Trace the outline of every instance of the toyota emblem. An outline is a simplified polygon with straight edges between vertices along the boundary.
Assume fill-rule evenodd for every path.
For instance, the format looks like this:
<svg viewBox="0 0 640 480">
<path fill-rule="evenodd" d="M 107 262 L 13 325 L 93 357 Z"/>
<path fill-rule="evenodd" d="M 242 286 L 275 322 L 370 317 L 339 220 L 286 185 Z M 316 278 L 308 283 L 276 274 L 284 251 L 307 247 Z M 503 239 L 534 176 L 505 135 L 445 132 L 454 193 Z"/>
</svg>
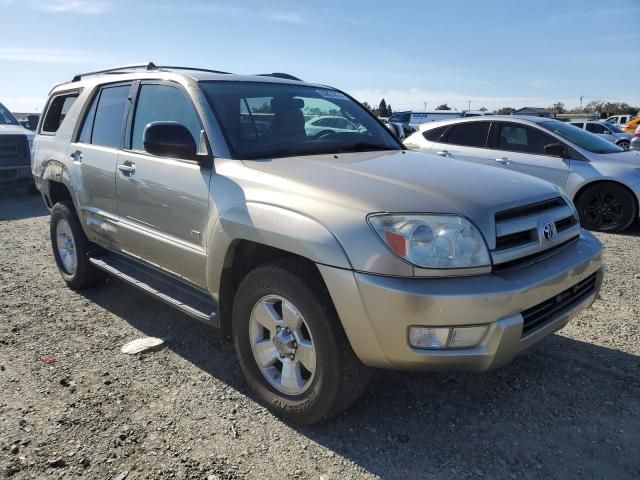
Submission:
<svg viewBox="0 0 640 480">
<path fill-rule="evenodd" d="M 554 235 L 554 231 L 553 226 L 551 223 L 546 223 L 543 227 L 543 235 L 545 239 L 546 240 L 550 240 L 552 239 Z"/>
</svg>

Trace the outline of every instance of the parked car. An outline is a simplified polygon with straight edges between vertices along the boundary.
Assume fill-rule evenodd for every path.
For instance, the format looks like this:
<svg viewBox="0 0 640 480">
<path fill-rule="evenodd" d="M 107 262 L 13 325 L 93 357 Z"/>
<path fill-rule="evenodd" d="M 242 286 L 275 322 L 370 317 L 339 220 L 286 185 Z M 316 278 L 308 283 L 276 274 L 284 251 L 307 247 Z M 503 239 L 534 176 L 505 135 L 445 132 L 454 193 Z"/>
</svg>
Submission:
<svg viewBox="0 0 640 480">
<path fill-rule="evenodd" d="M 633 137 L 632 134 L 625 133 L 616 125 L 598 121 L 588 121 L 584 122 L 570 122 L 570 124 L 577 127 L 599 136 L 613 143 L 626 150 L 629 149 L 630 142 Z"/>
<path fill-rule="evenodd" d="M 424 123 L 453 118 L 457 118 L 461 117 L 459 112 L 448 110 L 438 110 L 434 111 L 407 111 L 394 113 L 387 121 L 390 123 L 396 123 L 402 125 L 404 132 L 406 138 L 417 131 L 419 126 Z"/>
<path fill-rule="evenodd" d="M 30 193 L 37 193 L 30 168 L 30 152 L 34 137 L 33 132 L 25 129 L 15 117 L 4 105 L 0 103 L 0 189 L 26 187 Z"/>
<path fill-rule="evenodd" d="M 634 133 L 634 137 L 631 141 L 630 145 L 630 149 L 633 150 L 640 151 L 640 124 L 636 129 Z"/>
<path fill-rule="evenodd" d="M 640 153 L 627 151 L 597 136 L 566 123 L 546 118 L 530 117 L 496 116 L 489 119 L 475 118 L 448 121 L 423 125 L 421 131 L 403 141 L 407 147 L 437 154 L 448 159 L 459 159 L 528 174 L 553 182 L 563 190 L 576 204 L 582 225 L 588 229 L 600 231 L 621 231 L 630 226 L 638 217 L 638 203 L 640 199 Z"/>
<path fill-rule="evenodd" d="M 305 123 L 305 131 L 308 136 L 321 135 L 325 133 L 356 132 L 361 126 L 353 123 L 353 121 L 342 116 L 328 115 L 323 115 L 311 119 Z"/>
<path fill-rule="evenodd" d="M 603 278 L 602 246 L 593 235 L 580 229 L 574 208 L 553 184 L 524 175 L 408 151 L 367 109 L 339 90 L 276 75 L 246 76 L 149 64 L 77 75 L 72 81 L 53 88 L 36 138 L 32 169 L 51 215 L 50 232 L 53 255 L 63 280 L 74 290 L 100 284 L 105 271 L 189 315 L 231 334 L 242 370 L 258 398 L 272 410 L 298 422 L 313 423 L 345 409 L 361 395 L 369 377 L 368 367 L 420 370 L 483 371 L 506 364 L 524 350 L 560 328 L 595 300 Z M 351 118 L 360 130 L 307 137 L 303 112 L 305 105 Z M 264 135 L 241 125 L 256 102 L 272 124 Z M 60 116 L 60 105 L 72 104 L 66 116 Z"/>
<path fill-rule="evenodd" d="M 495 115 L 495 113 L 487 111 L 481 110 L 463 110 L 460 115 L 460 117 L 466 118 L 471 117 L 484 116 Z"/>
<path fill-rule="evenodd" d="M 636 116 L 632 118 L 626 123 L 621 126 L 622 131 L 626 133 L 634 133 L 638 126 L 640 126 L 640 116 Z"/>
<path fill-rule="evenodd" d="M 615 115 L 607 118 L 605 121 L 610 124 L 617 125 L 621 126 L 621 125 L 625 124 L 632 119 L 635 115 L 626 114 L 624 115 Z"/>
</svg>

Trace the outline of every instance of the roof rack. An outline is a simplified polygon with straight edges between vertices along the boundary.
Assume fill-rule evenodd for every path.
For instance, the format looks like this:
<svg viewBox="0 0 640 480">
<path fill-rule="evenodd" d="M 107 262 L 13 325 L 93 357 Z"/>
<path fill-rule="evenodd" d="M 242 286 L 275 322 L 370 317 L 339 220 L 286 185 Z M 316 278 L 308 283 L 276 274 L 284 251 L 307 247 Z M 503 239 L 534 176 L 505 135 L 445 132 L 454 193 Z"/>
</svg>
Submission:
<svg viewBox="0 0 640 480">
<path fill-rule="evenodd" d="M 185 70 L 224 74 L 230 74 L 228 72 L 192 67 L 155 65 L 152 61 L 144 64 L 135 64 L 119 66 L 106 69 L 99 70 L 77 74 L 73 77 L 72 82 L 80 81 L 83 77 L 102 74 L 111 74 L 126 73 L 130 70 L 145 69 L 149 71 L 176 70 Z"/>
<path fill-rule="evenodd" d="M 257 76 L 273 77 L 278 78 L 292 80 L 298 81 L 302 81 L 301 79 L 292 75 L 285 73 L 278 72 L 274 72 L 274 73 L 261 74 L 257 74 Z"/>
</svg>

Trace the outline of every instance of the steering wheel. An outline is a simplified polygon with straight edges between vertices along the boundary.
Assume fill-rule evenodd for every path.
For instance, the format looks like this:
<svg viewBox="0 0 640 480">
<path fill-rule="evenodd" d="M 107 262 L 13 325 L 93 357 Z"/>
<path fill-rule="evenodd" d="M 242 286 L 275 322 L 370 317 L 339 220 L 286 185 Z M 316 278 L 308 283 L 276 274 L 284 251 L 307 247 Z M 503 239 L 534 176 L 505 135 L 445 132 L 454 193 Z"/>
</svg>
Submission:
<svg viewBox="0 0 640 480">
<path fill-rule="evenodd" d="M 322 140 L 322 139 L 331 135 L 336 135 L 336 132 L 331 130 L 323 130 L 316 134 L 311 137 L 315 140 Z"/>
</svg>

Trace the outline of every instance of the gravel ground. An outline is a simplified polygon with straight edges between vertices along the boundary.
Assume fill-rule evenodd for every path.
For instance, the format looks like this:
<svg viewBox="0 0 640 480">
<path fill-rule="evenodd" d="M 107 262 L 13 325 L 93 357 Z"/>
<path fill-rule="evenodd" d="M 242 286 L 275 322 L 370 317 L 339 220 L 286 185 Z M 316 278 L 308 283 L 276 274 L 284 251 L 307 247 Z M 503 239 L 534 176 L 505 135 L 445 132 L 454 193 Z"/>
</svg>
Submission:
<svg viewBox="0 0 640 480">
<path fill-rule="evenodd" d="M 621 235 L 602 235 L 609 269 L 600 301 L 568 326 L 504 368 L 487 374 L 423 374 L 379 372 L 362 400 L 337 419 L 312 427 L 292 426 L 275 417 L 253 400 L 235 360 L 231 343 L 219 333 L 114 280 L 97 289 L 76 294 L 65 287 L 55 267 L 48 240 L 48 217 L 39 197 L 0 193 L 0 473 L 11 478 L 46 478 L 153 479 L 157 478 L 238 479 L 248 478 L 318 479 L 573 478 L 640 478 L 640 229 Z M 119 353 L 122 344 L 145 335 L 168 338 L 168 348 L 134 357 Z"/>
</svg>

